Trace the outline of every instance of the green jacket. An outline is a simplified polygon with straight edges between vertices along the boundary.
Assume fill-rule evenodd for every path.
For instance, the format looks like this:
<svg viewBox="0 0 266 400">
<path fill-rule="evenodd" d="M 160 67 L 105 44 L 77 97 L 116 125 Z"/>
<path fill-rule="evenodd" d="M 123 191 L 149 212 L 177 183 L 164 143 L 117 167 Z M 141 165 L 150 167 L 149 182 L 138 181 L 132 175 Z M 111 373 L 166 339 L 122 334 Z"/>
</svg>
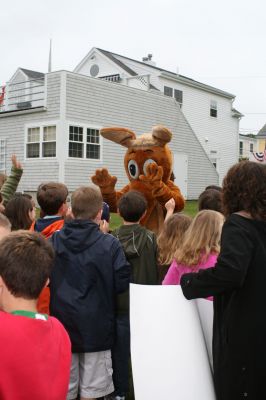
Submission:
<svg viewBox="0 0 266 400">
<path fill-rule="evenodd" d="M 113 231 L 112 234 L 117 238 L 118 238 L 122 246 L 127 259 L 131 266 L 131 283 L 150 285 L 154 285 L 158 284 L 157 246 L 155 234 L 139 224 L 134 224 L 132 225 L 123 225 L 119 228 Z M 117 313 L 125 313 L 129 311 L 129 291 L 117 296 Z"/>
<path fill-rule="evenodd" d="M 7 178 L 0 190 L 3 199 L 3 203 L 6 207 L 6 205 L 10 199 L 14 194 L 20 181 L 23 171 L 22 169 L 12 166 L 10 175 Z"/>
</svg>

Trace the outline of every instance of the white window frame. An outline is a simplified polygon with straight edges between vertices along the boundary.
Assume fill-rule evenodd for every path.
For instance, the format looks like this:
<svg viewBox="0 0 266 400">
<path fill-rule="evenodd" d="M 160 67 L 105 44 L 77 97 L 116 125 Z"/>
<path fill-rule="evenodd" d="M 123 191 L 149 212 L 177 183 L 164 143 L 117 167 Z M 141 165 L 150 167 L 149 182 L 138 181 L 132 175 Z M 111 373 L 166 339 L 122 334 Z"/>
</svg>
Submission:
<svg viewBox="0 0 266 400">
<path fill-rule="evenodd" d="M 87 129 L 94 129 L 99 131 L 103 127 L 102 126 L 91 124 L 82 124 L 73 122 L 68 122 L 67 143 L 68 143 L 67 150 L 67 159 L 70 160 L 78 162 L 79 161 L 85 161 L 90 163 L 101 162 L 102 162 L 103 146 L 102 136 L 99 133 L 99 143 L 91 143 L 91 144 L 95 144 L 100 146 L 100 150 L 99 154 L 100 158 L 99 159 L 91 158 L 86 158 L 86 148 L 87 144 L 90 144 L 90 143 L 87 142 Z M 69 140 L 69 136 L 70 126 L 78 127 L 83 128 L 83 143 L 82 141 L 83 147 L 83 156 L 82 158 L 69 156 L 69 144 L 71 141 Z M 75 142 L 78 143 L 82 143 L 80 142 Z"/>
<path fill-rule="evenodd" d="M 218 118 L 218 105 L 216 100 L 210 100 L 209 116 L 212 118 Z M 211 115 L 212 110 L 216 111 L 216 115 Z"/>
<path fill-rule="evenodd" d="M 6 174 L 6 167 L 7 151 L 7 139 L 5 136 L 4 138 L 0 138 L 0 149 L 1 147 L 1 142 L 4 142 L 4 148 L 3 159 L 4 169 L 0 169 L 0 173 L 2 173 Z M 1 152 L 0 155 L 1 156 Z M 1 157 L 0 158 L 1 160 Z"/>
<path fill-rule="evenodd" d="M 174 89 L 173 96 L 178 104 L 180 105 L 180 108 L 182 108 L 183 102 L 183 90 L 182 90 L 175 88 Z M 182 100 L 181 102 L 177 100 L 179 99 L 176 98 L 176 92 L 182 93 L 181 94 Z"/>
<path fill-rule="evenodd" d="M 254 143 L 253 142 L 249 142 L 249 152 L 252 153 L 254 152 Z M 251 147 L 252 145 L 252 149 L 251 151 Z"/>
<path fill-rule="evenodd" d="M 244 143 L 241 139 L 239 142 L 239 156 L 242 157 L 244 153 Z"/>
<path fill-rule="evenodd" d="M 168 97 L 173 97 L 174 95 L 174 88 L 169 86 L 164 85 L 164 95 Z M 165 92 L 166 90 L 170 90 L 171 92 L 171 94 L 166 94 Z"/>
<path fill-rule="evenodd" d="M 24 151 L 24 160 L 28 161 L 47 160 L 51 161 L 52 160 L 57 160 L 58 158 L 58 121 L 47 121 L 45 122 L 38 122 L 25 125 L 25 130 Z M 40 130 L 40 138 L 39 142 L 32 142 L 33 143 L 39 143 L 39 147 L 40 153 L 39 157 L 27 157 L 27 144 L 30 144 L 31 142 L 28 142 L 28 129 L 30 129 L 31 128 L 39 128 Z M 43 157 L 43 150 L 42 152 L 43 143 L 48 143 L 50 142 L 55 142 L 56 144 L 56 156 L 52 157 Z M 43 140 L 44 134 L 44 129 L 45 127 L 49 127 L 51 126 L 55 126 L 56 132 L 56 139 L 52 141 L 45 141 Z"/>
</svg>

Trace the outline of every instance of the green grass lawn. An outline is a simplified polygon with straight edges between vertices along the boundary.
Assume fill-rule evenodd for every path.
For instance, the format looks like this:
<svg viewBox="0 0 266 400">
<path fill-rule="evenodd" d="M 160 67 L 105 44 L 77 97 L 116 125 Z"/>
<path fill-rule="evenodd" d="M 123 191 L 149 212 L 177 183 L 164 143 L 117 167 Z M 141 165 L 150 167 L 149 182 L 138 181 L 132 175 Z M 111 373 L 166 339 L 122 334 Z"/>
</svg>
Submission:
<svg viewBox="0 0 266 400">
<path fill-rule="evenodd" d="M 188 215 L 192 217 L 194 217 L 198 210 L 198 204 L 197 200 L 189 200 L 191 201 L 186 201 L 185 207 L 183 211 L 186 215 Z M 115 229 L 121 225 L 122 224 L 122 220 L 120 216 L 114 213 L 111 213 L 110 228 L 111 230 Z"/>
<path fill-rule="evenodd" d="M 186 201 L 185 207 L 183 211 L 186 215 L 188 215 L 192 217 L 194 217 L 198 211 L 198 201 L 196 200 L 188 200 L 190 201 Z"/>
</svg>

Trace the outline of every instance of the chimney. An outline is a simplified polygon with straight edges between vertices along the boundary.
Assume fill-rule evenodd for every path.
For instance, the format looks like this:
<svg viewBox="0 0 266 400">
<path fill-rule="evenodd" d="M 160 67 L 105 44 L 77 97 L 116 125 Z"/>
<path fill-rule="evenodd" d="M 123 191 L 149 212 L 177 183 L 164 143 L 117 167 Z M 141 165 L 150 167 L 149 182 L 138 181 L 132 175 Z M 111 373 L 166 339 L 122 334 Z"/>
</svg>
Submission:
<svg viewBox="0 0 266 400">
<path fill-rule="evenodd" d="M 152 56 L 154 56 L 150 53 L 146 56 L 148 57 L 144 57 L 142 58 L 142 62 L 143 62 L 147 64 L 152 66 L 156 66 L 156 64 L 153 60 L 152 62 Z"/>
</svg>

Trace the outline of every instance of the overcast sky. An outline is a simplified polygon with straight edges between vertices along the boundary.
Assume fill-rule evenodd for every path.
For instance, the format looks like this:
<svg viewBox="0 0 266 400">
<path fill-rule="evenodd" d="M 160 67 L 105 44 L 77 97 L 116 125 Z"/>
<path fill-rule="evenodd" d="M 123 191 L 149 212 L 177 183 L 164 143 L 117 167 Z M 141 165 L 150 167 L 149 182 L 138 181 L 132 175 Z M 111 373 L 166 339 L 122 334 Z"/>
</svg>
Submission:
<svg viewBox="0 0 266 400">
<path fill-rule="evenodd" d="M 47 73 L 49 48 L 49 38 L 53 39 L 52 70 L 64 69 L 72 71 L 92 47 L 97 47 L 140 60 L 150 52 L 157 66 L 176 72 L 178 66 L 181 74 L 237 95 L 233 106 L 245 115 L 240 124 L 241 131 L 247 133 L 256 133 L 266 122 L 266 85 L 265 18 L 266 4 L 265 0 L 145 0 L 47 0 L 43 1 L 33 0 L 11 0 L 1 2 L 0 42 L 1 46 L 0 85 L 5 83 L 12 75 L 18 67 L 21 67 Z"/>
</svg>

